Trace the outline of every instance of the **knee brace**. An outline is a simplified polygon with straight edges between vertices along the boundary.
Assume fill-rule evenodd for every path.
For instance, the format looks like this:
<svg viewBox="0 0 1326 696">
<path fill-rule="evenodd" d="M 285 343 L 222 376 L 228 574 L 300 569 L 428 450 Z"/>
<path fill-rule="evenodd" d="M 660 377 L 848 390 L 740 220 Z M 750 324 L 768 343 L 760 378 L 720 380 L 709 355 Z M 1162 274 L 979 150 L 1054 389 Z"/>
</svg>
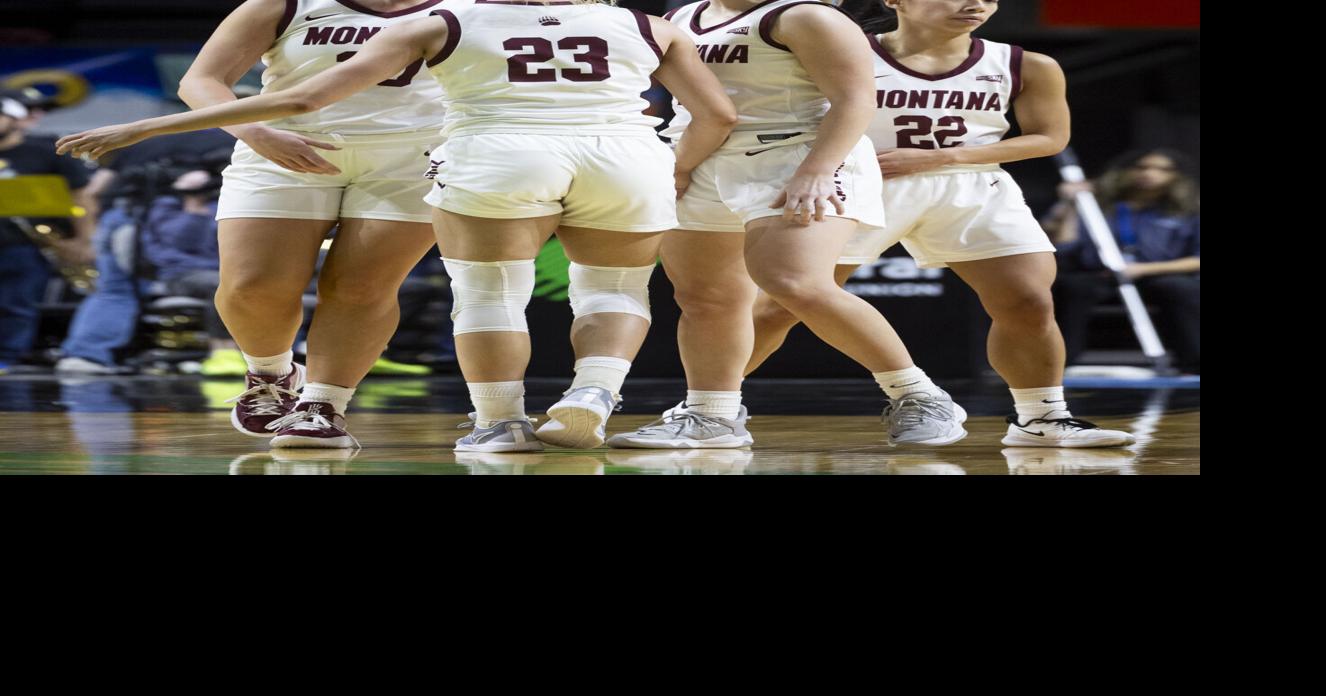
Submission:
<svg viewBox="0 0 1326 696">
<path fill-rule="evenodd" d="M 613 267 L 587 266 L 572 262 L 569 271 L 570 280 L 569 297 L 573 313 L 577 317 L 598 313 L 622 313 L 633 314 L 651 320 L 648 292 L 648 284 L 655 265 L 636 267 Z"/>
<path fill-rule="evenodd" d="M 525 311 L 533 292 L 535 277 L 534 260 L 487 262 L 463 261 L 443 258 L 446 270 L 451 279 L 453 306 L 451 314 L 456 335 L 481 332 L 528 332 Z"/>
</svg>

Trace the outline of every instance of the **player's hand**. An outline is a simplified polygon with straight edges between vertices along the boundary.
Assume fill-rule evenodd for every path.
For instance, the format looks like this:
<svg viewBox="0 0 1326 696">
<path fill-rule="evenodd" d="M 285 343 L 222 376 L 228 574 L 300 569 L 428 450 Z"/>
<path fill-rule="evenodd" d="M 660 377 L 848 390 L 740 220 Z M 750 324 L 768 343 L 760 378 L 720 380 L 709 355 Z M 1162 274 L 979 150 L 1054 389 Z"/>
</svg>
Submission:
<svg viewBox="0 0 1326 696">
<path fill-rule="evenodd" d="M 61 155 L 68 154 L 75 157 L 99 159 L 106 153 L 132 145 L 146 139 L 146 134 L 134 123 L 107 126 L 69 135 L 59 139 L 56 144 L 56 152 Z"/>
<path fill-rule="evenodd" d="M 258 125 L 245 129 L 242 139 L 254 152 L 266 159 L 288 170 L 305 173 L 333 175 L 341 173 L 339 169 L 319 154 L 314 148 L 326 150 L 339 150 L 339 147 L 320 142 L 304 135 Z"/>
<path fill-rule="evenodd" d="M 898 177 L 930 170 L 943 166 L 948 163 L 948 155 L 941 150 L 926 150 L 910 148 L 900 148 L 878 154 L 877 159 L 882 175 L 886 177 Z"/>
<path fill-rule="evenodd" d="M 675 195 L 677 200 L 681 200 L 691 183 L 691 171 L 674 170 L 674 181 Z"/>
<path fill-rule="evenodd" d="M 831 206 L 841 217 L 845 212 L 845 208 L 840 200 L 832 172 L 808 174 L 797 172 L 789 181 L 770 208 L 782 208 L 784 220 L 807 226 L 812 220 L 823 221 L 826 213 Z"/>
</svg>

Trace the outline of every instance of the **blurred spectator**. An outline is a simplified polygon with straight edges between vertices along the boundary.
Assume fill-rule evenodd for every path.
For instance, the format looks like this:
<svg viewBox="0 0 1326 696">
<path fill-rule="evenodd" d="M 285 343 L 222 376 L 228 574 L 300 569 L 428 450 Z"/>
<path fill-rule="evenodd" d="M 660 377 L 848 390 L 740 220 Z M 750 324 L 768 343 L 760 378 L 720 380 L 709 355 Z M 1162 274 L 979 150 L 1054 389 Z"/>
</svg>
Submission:
<svg viewBox="0 0 1326 696">
<path fill-rule="evenodd" d="M 1113 293 L 1116 286 L 1074 210 L 1073 195 L 1084 187 L 1094 190 L 1126 261 L 1125 274 L 1132 278 L 1144 300 L 1160 310 L 1154 319 L 1177 365 L 1183 372 L 1200 373 L 1200 227 L 1199 190 L 1187 158 L 1178 152 L 1160 148 L 1130 152 L 1117 159 L 1096 184 L 1062 184 L 1059 190 L 1060 200 L 1041 222 L 1058 248 L 1059 276 L 1055 284 L 1056 314 L 1065 338 L 1069 365 L 1084 351 L 1088 325 L 1094 305 Z"/>
<path fill-rule="evenodd" d="M 90 264 L 93 260 L 91 241 L 96 227 L 95 204 L 87 189 L 91 174 L 89 166 L 75 158 L 56 156 L 52 140 L 27 137 L 26 128 L 32 124 L 29 111 L 19 100 L 0 96 L 0 177 L 46 174 L 57 174 L 64 178 L 73 194 L 75 204 L 89 212 L 82 217 L 68 218 L 73 233 L 71 238 L 45 237 L 43 242 L 34 241 L 25 231 L 28 220 L 0 218 L 0 373 L 24 357 L 32 349 L 39 321 L 39 305 L 53 269 L 39 244 L 48 245 L 46 250 L 57 262 L 73 265 Z M 62 221 L 53 221 L 53 227 L 59 227 Z"/>
<path fill-rule="evenodd" d="M 129 345 L 136 334 L 141 296 L 147 293 L 149 283 L 144 275 L 152 275 L 173 293 L 191 295 L 180 287 L 190 287 L 186 281 L 195 274 L 203 274 L 214 292 L 219 265 L 216 241 L 215 202 L 219 188 L 219 177 L 207 170 L 194 170 L 179 176 L 171 186 L 173 194 L 153 200 L 141 229 L 136 230 L 129 203 L 123 198 L 107 211 L 97 233 L 97 264 L 100 273 L 97 290 L 79 306 L 62 349 L 64 356 L 56 365 L 58 373 L 108 374 L 120 371 L 115 354 Z M 144 263 L 139 263 L 136 254 L 122 252 L 126 247 L 133 248 L 136 234 Z M 221 338 L 225 336 L 223 325 L 216 319 Z"/>
<path fill-rule="evenodd" d="M 19 102 L 28 110 L 28 116 L 20 120 L 20 127 L 26 131 L 31 132 L 36 123 L 48 112 L 56 107 L 56 100 L 34 87 L 24 88 L 6 88 L 0 89 L 0 99 L 8 98 Z"/>
</svg>

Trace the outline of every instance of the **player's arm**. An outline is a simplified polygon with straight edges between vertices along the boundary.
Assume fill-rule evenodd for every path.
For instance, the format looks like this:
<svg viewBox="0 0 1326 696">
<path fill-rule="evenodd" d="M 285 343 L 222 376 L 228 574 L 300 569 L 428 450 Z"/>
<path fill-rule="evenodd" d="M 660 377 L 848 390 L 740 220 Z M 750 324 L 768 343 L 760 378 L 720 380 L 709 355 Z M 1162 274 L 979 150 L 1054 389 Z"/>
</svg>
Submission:
<svg viewBox="0 0 1326 696">
<path fill-rule="evenodd" d="M 654 37 L 664 55 L 653 76 L 692 114 L 692 120 L 683 133 L 675 147 L 678 197 L 683 194 L 691 171 L 711 155 L 726 140 L 738 119 L 734 104 L 725 92 L 721 83 L 700 59 L 695 45 L 687 35 L 669 21 L 651 15 L 649 19 Z"/>
<path fill-rule="evenodd" d="M 835 194 L 833 174 L 860 140 L 872 120 L 875 111 L 872 55 L 866 38 L 860 28 L 842 13 L 832 8 L 815 5 L 798 5 L 782 13 L 772 30 L 773 38 L 790 49 L 831 105 L 818 130 L 818 136 L 810 152 L 771 208 L 784 208 L 784 219 L 799 219 L 802 224 L 808 224 L 812 210 L 816 221 L 822 220 L 829 204 L 841 215 L 845 209 Z"/>
<path fill-rule="evenodd" d="M 1022 60 L 1022 90 L 1012 104 L 1022 135 L 985 145 L 944 148 L 933 150 L 901 149 L 881 154 L 878 158 L 885 175 L 899 175 L 952 164 L 995 164 L 1056 155 L 1067 146 L 1070 136 L 1070 113 L 1066 98 L 1066 82 L 1062 69 L 1051 57 L 1042 54 L 1026 52 Z"/>
<path fill-rule="evenodd" d="M 1192 256 L 1169 261 L 1155 262 L 1141 262 L 1129 264 L 1125 267 L 1125 274 L 1134 279 L 1157 275 L 1192 273 L 1200 272 L 1200 257 Z"/>
<path fill-rule="evenodd" d="M 193 110 L 236 100 L 232 88 L 273 44 L 278 35 L 287 4 L 285 0 L 246 0 L 217 27 L 179 83 L 178 96 Z M 276 129 L 258 123 L 227 126 L 226 131 L 244 142 L 259 155 L 286 169 L 303 173 L 336 174 L 339 170 L 316 152 L 315 148 L 334 150 L 338 148 L 301 134 Z"/>
<path fill-rule="evenodd" d="M 312 112 L 370 87 L 399 73 L 413 61 L 435 55 L 446 40 L 446 24 L 439 18 L 429 17 L 382 30 L 364 45 L 353 58 L 290 89 L 227 102 L 192 111 L 95 129 L 61 138 L 57 144 L 57 153 L 96 157 L 155 136 L 280 118 Z"/>
<path fill-rule="evenodd" d="M 247 0 L 224 19 L 205 44 L 179 83 L 178 97 L 193 110 L 237 99 L 232 88 L 273 44 L 285 10 L 285 0 Z M 224 129 L 231 135 L 243 139 L 250 126 L 235 126 Z"/>
</svg>

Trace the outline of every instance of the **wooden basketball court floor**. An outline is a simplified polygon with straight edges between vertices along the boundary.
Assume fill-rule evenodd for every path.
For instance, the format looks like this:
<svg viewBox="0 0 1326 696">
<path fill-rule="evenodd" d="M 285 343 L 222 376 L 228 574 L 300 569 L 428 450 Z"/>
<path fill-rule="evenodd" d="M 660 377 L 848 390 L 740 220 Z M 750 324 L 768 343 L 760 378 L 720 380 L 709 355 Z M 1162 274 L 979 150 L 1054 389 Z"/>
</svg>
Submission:
<svg viewBox="0 0 1326 696">
<path fill-rule="evenodd" d="M 869 380 L 750 380 L 745 391 L 756 446 L 748 450 L 547 450 L 541 453 L 507 454 L 456 453 L 451 449 L 468 406 L 463 383 L 456 377 L 417 379 L 369 379 L 351 404 L 349 428 L 364 446 L 359 451 L 268 450 L 266 441 L 241 435 L 230 428 L 227 399 L 240 391 L 241 382 L 178 377 L 63 378 L 13 375 L 0 378 L 0 474 L 579 474 L 928 474 L 932 475 L 1087 474 L 1200 474 L 1200 392 L 1196 389 L 1069 389 L 1074 414 L 1106 427 L 1130 430 L 1139 438 L 1136 446 L 1120 449 L 1005 448 L 1000 443 L 1011 408 L 1006 390 L 998 383 L 944 380 L 944 385 L 970 413 L 967 439 L 946 447 L 889 447 L 879 417 L 883 397 Z M 650 421 L 685 394 L 682 382 L 670 380 L 628 380 L 623 411 L 609 421 L 609 433 L 629 430 Z M 565 388 L 564 380 L 529 380 L 526 407 L 537 417 Z"/>
</svg>

